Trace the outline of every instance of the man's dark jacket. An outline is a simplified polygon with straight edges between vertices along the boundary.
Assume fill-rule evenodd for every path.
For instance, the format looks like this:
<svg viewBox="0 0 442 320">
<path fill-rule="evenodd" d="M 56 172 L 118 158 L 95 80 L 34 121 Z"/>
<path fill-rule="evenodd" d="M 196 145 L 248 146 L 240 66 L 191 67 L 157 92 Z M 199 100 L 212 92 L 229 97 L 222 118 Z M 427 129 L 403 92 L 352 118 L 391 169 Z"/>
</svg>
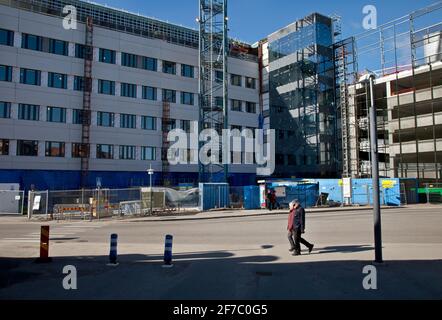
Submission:
<svg viewBox="0 0 442 320">
<path fill-rule="evenodd" d="M 294 218 L 294 227 L 303 231 L 305 228 L 305 211 L 303 207 L 299 206 L 296 210 Z"/>
</svg>

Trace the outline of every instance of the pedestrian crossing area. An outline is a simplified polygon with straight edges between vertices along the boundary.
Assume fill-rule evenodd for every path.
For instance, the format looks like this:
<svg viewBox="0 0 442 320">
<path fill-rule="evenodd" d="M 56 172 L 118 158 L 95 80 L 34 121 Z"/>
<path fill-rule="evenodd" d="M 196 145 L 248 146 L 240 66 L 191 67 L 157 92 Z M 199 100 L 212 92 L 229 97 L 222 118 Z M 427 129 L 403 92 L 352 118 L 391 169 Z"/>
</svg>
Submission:
<svg viewBox="0 0 442 320">
<path fill-rule="evenodd" d="M 50 239 L 55 241 L 60 240 L 67 240 L 71 238 L 75 238 L 79 237 L 82 233 L 103 227 L 100 225 L 73 224 L 71 224 L 73 225 L 66 225 L 60 226 L 56 225 L 50 227 Z M 40 227 L 36 228 L 38 231 L 14 237 L 8 237 L 0 238 L 0 243 L 40 243 Z"/>
</svg>

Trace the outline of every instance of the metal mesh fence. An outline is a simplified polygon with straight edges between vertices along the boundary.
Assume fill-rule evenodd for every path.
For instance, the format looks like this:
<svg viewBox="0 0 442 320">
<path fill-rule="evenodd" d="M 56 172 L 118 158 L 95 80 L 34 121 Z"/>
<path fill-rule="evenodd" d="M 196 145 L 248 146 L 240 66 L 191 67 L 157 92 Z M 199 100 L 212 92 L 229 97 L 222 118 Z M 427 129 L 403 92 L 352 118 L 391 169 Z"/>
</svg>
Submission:
<svg viewBox="0 0 442 320">
<path fill-rule="evenodd" d="M 116 216 L 166 214 L 170 212 L 181 212 L 197 210 L 199 205 L 199 192 L 197 188 L 185 190 L 161 187 L 149 188 L 140 187 L 138 188 L 114 189 L 101 188 L 97 189 L 65 190 L 59 191 L 30 191 L 29 195 L 28 214 L 29 218 L 36 216 L 40 216 L 44 214 L 55 219 L 97 219 Z"/>
</svg>

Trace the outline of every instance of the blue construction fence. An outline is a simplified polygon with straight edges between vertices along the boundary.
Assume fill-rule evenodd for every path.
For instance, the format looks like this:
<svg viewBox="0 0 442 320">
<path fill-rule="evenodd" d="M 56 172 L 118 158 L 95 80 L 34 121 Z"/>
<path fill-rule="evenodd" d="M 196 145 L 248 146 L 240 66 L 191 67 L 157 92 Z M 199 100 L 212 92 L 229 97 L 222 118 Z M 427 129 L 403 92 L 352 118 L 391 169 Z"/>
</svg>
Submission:
<svg viewBox="0 0 442 320">
<path fill-rule="evenodd" d="M 211 209 L 222 208 L 229 208 L 229 183 L 199 183 L 199 194 L 200 198 L 199 203 L 199 211 L 206 211 Z"/>
<path fill-rule="evenodd" d="M 339 203 L 343 203 L 343 184 L 342 179 L 290 179 L 278 181 L 266 181 L 266 188 L 286 187 L 286 197 L 276 198 L 284 204 L 290 202 L 289 199 L 301 198 L 304 202 L 305 207 L 310 207 L 316 205 L 318 198 L 321 193 L 328 194 L 327 200 Z M 354 205 L 373 205 L 373 190 L 372 179 L 351 179 L 351 194 L 350 203 Z M 396 206 L 401 206 L 401 183 L 400 179 L 394 178 L 386 178 L 379 181 L 381 205 Z M 311 185 L 317 185 L 317 189 L 308 186 Z M 309 192 L 303 191 L 306 187 Z M 304 197 L 303 192 L 306 192 Z"/>
</svg>

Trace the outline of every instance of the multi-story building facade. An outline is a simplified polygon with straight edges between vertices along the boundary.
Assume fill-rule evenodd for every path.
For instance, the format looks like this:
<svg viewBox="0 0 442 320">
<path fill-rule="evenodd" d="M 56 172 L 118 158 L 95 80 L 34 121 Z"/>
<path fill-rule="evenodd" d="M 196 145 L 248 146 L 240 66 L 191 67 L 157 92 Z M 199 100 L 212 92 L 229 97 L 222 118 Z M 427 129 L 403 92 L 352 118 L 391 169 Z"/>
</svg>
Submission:
<svg viewBox="0 0 442 320">
<path fill-rule="evenodd" d="M 270 35 L 260 43 L 262 50 L 262 96 L 264 123 L 264 128 L 276 129 L 276 167 L 275 176 L 282 177 L 334 177 L 338 175 L 339 170 L 339 159 L 335 142 L 337 138 L 334 98 L 333 41 L 333 23 L 331 18 L 315 13 L 304 18 Z"/>
<path fill-rule="evenodd" d="M 189 132 L 193 121 L 198 121 L 198 31 L 82 1 L 0 1 L 0 174 L 3 182 L 20 182 L 26 189 L 32 184 L 41 188 L 70 188 L 79 187 L 82 151 L 82 115 L 84 90 L 85 22 L 87 15 L 93 19 L 93 46 L 91 106 L 88 175 L 87 186 L 95 185 L 96 177 L 101 177 L 103 185 L 112 186 L 141 185 L 148 181 L 147 169 L 151 166 L 155 171 L 154 179 L 158 183 L 162 180 L 164 132 L 177 127 Z M 258 70 L 257 55 L 240 54 L 228 57 L 229 83 L 229 125 L 233 128 L 257 128 L 259 115 Z M 198 164 L 179 164 L 168 168 L 169 184 L 196 183 L 198 178 Z M 255 183 L 255 164 L 230 165 L 231 182 L 235 184 Z M 63 26 L 64 5 L 75 5 L 78 17 L 77 29 L 66 30 Z M 164 112 L 166 104 L 168 109 L 166 122 Z"/>
</svg>

